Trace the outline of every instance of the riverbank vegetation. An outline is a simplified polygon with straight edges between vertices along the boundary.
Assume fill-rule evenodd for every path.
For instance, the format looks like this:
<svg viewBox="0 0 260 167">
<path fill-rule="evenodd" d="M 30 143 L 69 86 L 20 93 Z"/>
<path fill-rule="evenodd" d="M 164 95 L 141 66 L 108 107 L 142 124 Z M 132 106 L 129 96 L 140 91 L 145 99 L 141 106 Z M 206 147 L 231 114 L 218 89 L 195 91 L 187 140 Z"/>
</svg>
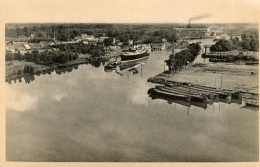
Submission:
<svg viewBox="0 0 260 167">
<path fill-rule="evenodd" d="M 198 56 L 201 49 L 200 45 L 198 44 L 196 44 L 192 43 L 194 44 L 189 44 L 186 49 L 182 50 L 179 52 L 175 54 L 171 54 L 169 57 L 169 59 L 165 60 L 166 65 L 167 65 L 169 70 L 167 71 L 170 73 L 175 73 L 187 67 L 187 65 L 191 64 L 196 58 Z"/>
<path fill-rule="evenodd" d="M 39 52 L 38 50 L 33 50 L 32 52 L 28 52 L 23 55 L 22 56 L 20 52 L 16 53 L 6 53 L 6 61 L 10 61 L 15 60 L 22 61 L 24 60 L 29 62 L 33 62 L 37 64 L 44 65 L 51 65 L 57 63 L 63 64 L 69 61 L 76 60 L 78 57 L 78 53 L 73 53 L 69 51 L 49 51 L 47 50 L 43 52 Z"/>
<path fill-rule="evenodd" d="M 105 56 L 105 48 L 103 43 L 102 42 L 98 42 L 94 45 L 95 44 L 84 44 L 81 40 L 81 42 L 69 44 L 62 44 L 54 46 L 54 47 L 59 49 L 61 51 L 67 52 L 71 52 L 81 54 L 89 54 L 93 57 L 98 57 Z"/>
<path fill-rule="evenodd" d="M 238 37 L 232 38 L 231 38 L 228 40 L 220 40 L 210 47 L 210 51 L 221 52 L 236 50 L 242 51 L 243 50 L 258 52 L 259 50 L 259 36 L 257 31 L 250 31 L 243 33 L 241 37 L 241 42 Z"/>
</svg>

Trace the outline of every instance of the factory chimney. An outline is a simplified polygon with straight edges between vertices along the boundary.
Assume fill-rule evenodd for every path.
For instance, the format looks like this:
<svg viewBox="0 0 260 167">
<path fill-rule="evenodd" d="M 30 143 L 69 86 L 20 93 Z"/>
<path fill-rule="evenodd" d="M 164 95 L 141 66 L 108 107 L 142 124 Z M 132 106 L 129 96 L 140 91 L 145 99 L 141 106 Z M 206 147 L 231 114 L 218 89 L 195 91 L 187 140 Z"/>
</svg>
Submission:
<svg viewBox="0 0 260 167">
<path fill-rule="evenodd" d="M 187 28 L 191 28 L 190 21 L 192 20 L 189 20 L 189 25 L 188 23 Z"/>
</svg>

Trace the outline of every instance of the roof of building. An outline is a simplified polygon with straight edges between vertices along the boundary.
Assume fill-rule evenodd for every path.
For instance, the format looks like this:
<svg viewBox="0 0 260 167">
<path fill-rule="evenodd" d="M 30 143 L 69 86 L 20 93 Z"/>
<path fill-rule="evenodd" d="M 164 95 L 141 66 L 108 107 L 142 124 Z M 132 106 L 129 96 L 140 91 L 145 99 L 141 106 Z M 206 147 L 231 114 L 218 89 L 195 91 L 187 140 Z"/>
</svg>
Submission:
<svg viewBox="0 0 260 167">
<path fill-rule="evenodd" d="M 29 46 L 32 48 L 42 48 L 42 45 L 39 43 L 29 43 Z"/>
<path fill-rule="evenodd" d="M 26 42 L 23 46 L 27 49 L 30 49 L 31 48 Z"/>
<path fill-rule="evenodd" d="M 11 40 L 19 42 L 23 41 L 27 41 L 27 37 L 23 35 L 22 36 L 16 37 L 8 37 L 4 38 L 8 41 L 12 41 Z"/>
<path fill-rule="evenodd" d="M 30 37 L 35 37 L 37 35 L 33 34 L 31 34 L 27 37 L 29 38 Z"/>
<path fill-rule="evenodd" d="M 151 47 L 154 48 L 158 48 L 158 49 L 162 47 L 162 44 L 152 44 Z"/>
<path fill-rule="evenodd" d="M 110 38 L 106 36 L 104 37 L 100 37 L 100 39 L 105 39 Z"/>
<path fill-rule="evenodd" d="M 166 47 L 171 46 L 172 46 L 172 44 L 167 42 L 165 44 Z"/>
<path fill-rule="evenodd" d="M 81 34 L 81 36 L 88 36 L 88 34 Z"/>
<path fill-rule="evenodd" d="M 211 28 L 211 32 L 216 33 L 223 33 L 223 30 L 217 30 L 219 29 L 212 30 Z"/>
<path fill-rule="evenodd" d="M 163 38 L 162 41 L 163 42 L 167 42 L 167 39 Z"/>
<path fill-rule="evenodd" d="M 257 59 L 259 59 L 259 52 L 245 51 L 244 50 L 243 55 L 244 55 L 253 57 Z"/>
</svg>

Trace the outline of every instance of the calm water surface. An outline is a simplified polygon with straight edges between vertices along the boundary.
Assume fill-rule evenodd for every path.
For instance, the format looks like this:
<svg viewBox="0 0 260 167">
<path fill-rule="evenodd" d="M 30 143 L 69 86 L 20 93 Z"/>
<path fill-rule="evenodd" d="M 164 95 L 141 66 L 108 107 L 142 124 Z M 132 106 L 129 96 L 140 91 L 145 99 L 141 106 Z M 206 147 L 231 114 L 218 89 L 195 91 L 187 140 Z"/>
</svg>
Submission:
<svg viewBox="0 0 260 167">
<path fill-rule="evenodd" d="M 114 71 L 105 71 L 103 66 L 96 68 L 90 65 L 79 65 L 77 69 L 59 75 L 53 72 L 49 75 L 34 76 L 34 80 L 26 84 L 24 79 L 11 84 L 6 83 L 7 98 L 6 121 L 6 161 L 82 161 L 86 162 L 101 161 L 132 161 L 136 162 L 151 161 L 238 161 L 258 161 L 258 111 L 240 108 L 245 104 L 228 104 L 219 102 L 210 105 L 205 109 L 194 106 L 188 107 L 174 103 L 170 104 L 166 101 L 160 99 L 152 100 L 147 94 L 147 90 L 155 85 L 147 82 L 148 78 L 162 72 L 164 68 L 162 61 L 169 57 L 170 52 L 164 51 L 162 52 L 152 52 L 148 60 L 138 68 L 140 73 L 124 72 L 120 75 Z"/>
</svg>

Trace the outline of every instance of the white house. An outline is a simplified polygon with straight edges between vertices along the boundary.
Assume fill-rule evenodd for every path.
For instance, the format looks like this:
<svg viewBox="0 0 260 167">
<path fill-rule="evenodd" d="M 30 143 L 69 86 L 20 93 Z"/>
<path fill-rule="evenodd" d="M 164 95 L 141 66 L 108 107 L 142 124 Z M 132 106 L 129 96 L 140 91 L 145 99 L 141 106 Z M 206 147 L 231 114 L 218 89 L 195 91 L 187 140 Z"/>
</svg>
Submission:
<svg viewBox="0 0 260 167">
<path fill-rule="evenodd" d="M 103 42 L 105 38 L 106 39 L 110 38 L 106 36 L 104 37 L 100 37 L 100 41 Z"/>
<path fill-rule="evenodd" d="M 85 34 L 81 34 L 81 37 L 79 37 L 83 40 L 89 40 L 90 41 L 94 39 L 94 36 L 92 35 Z"/>
<path fill-rule="evenodd" d="M 28 45 L 30 44 L 26 44 L 26 43 L 23 45 L 26 50 L 30 50 L 32 48 Z"/>
</svg>

